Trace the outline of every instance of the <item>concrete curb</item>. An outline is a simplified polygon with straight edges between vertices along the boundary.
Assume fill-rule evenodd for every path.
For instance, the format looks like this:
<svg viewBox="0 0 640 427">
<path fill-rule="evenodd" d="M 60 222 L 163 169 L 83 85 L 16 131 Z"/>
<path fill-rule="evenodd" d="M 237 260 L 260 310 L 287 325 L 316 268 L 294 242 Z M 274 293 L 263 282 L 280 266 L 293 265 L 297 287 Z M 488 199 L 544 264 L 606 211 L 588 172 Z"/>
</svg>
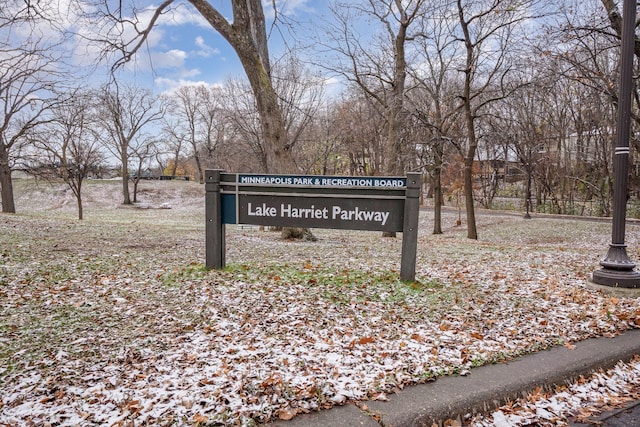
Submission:
<svg viewBox="0 0 640 427">
<path fill-rule="evenodd" d="M 633 288 L 615 287 L 604 285 L 600 285 L 590 280 L 587 280 L 586 287 L 590 289 L 599 291 L 609 295 L 632 298 L 636 298 L 640 297 L 640 288 Z"/>
<path fill-rule="evenodd" d="M 287 422 L 278 421 L 267 425 L 274 427 L 369 426 L 403 427 L 408 426 L 430 426 L 441 423 L 447 419 L 455 419 L 466 415 L 492 411 L 509 400 L 515 400 L 538 387 L 549 388 L 568 383 L 581 376 L 586 376 L 599 369 L 608 369 L 620 361 L 628 361 L 636 355 L 640 355 L 640 329 L 634 329 L 613 338 L 595 338 L 576 343 L 574 348 L 558 347 L 525 356 L 509 362 L 485 366 L 473 369 L 470 376 L 456 376 L 440 378 L 433 382 L 408 387 L 390 397 L 388 402 L 366 401 L 367 413 L 352 404 L 332 409 L 298 416 Z"/>
</svg>

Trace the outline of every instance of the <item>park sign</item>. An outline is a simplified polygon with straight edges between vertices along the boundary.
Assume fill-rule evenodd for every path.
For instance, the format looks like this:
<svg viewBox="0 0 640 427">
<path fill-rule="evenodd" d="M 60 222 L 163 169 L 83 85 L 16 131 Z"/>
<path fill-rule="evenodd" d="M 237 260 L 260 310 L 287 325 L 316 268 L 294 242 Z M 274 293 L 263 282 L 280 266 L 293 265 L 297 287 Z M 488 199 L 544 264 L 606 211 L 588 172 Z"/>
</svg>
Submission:
<svg viewBox="0 0 640 427">
<path fill-rule="evenodd" d="M 244 224 L 268 226 L 341 229 L 398 232 L 403 232 L 401 280 L 415 280 L 415 270 L 420 182 L 421 174 L 413 173 L 405 177 L 374 177 L 314 176 L 225 173 L 219 170 L 206 170 L 206 184 L 207 268 L 223 268 L 225 264 L 225 224 Z"/>
<path fill-rule="evenodd" d="M 237 178 L 232 176 L 233 184 L 222 187 L 223 222 L 227 224 L 252 224 L 268 226 L 284 226 L 310 228 L 323 228 L 383 231 L 402 231 L 403 219 L 404 190 L 407 178 L 351 177 L 257 175 L 237 174 Z M 366 195 L 361 189 L 373 189 Z M 387 189 L 399 190 L 392 194 Z"/>
</svg>

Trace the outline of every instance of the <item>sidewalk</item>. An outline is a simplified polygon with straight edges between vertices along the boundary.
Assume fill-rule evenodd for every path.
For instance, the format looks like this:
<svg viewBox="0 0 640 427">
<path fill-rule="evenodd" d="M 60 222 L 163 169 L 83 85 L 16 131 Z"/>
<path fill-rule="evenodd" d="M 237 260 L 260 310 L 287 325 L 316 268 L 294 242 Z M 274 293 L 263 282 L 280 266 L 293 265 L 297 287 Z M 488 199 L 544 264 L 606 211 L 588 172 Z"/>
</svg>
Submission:
<svg viewBox="0 0 640 427">
<path fill-rule="evenodd" d="M 582 375 L 586 376 L 600 368 L 606 369 L 621 361 L 628 361 L 635 355 L 640 354 L 640 329 L 635 329 L 613 338 L 596 338 L 577 343 L 574 349 L 559 347 L 525 356 L 510 362 L 485 366 L 473 369 L 471 375 L 463 377 L 442 377 L 433 382 L 409 387 L 389 397 L 389 402 L 366 401 L 367 413 L 352 404 L 294 417 L 291 421 L 278 421 L 267 425 L 273 427 L 341 427 L 352 427 L 356 426 L 373 427 L 427 426 L 468 414 L 491 411 L 508 400 L 514 400 L 525 395 L 537 387 L 551 387 L 569 382 Z"/>
</svg>

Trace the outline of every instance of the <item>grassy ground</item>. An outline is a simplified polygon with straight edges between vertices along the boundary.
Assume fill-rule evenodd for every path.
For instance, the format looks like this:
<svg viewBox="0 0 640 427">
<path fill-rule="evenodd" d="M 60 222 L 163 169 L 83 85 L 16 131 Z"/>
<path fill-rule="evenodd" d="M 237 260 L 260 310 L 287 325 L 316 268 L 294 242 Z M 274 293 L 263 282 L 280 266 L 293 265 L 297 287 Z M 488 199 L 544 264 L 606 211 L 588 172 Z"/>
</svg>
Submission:
<svg viewBox="0 0 640 427">
<path fill-rule="evenodd" d="M 227 226 L 227 270 L 204 270 L 204 187 L 196 183 L 166 181 L 142 182 L 137 207 L 121 206 L 119 181 L 88 181 L 85 196 L 85 221 L 76 220 L 75 199 L 63 186 L 19 180 L 16 184 L 17 215 L 0 215 L 0 424 L 21 425 L 25 422 L 92 425 L 131 421 L 170 425 L 193 425 L 205 422 L 248 425 L 355 400 L 377 398 L 410 384 L 555 345 L 566 345 L 591 336 L 610 335 L 640 324 L 640 305 L 634 300 L 605 296 L 583 286 L 609 245 L 610 224 L 539 217 L 529 220 L 506 214 L 479 214 L 479 241 L 466 240 L 464 227 L 456 227 L 457 212 L 445 212 L 443 235 L 432 235 L 432 213 L 421 211 L 416 282 L 403 284 L 398 279 L 402 238 L 388 239 L 375 232 L 315 230 L 319 242 L 284 242 L 273 232 Z M 637 226 L 628 226 L 630 258 L 640 259 Z"/>
</svg>

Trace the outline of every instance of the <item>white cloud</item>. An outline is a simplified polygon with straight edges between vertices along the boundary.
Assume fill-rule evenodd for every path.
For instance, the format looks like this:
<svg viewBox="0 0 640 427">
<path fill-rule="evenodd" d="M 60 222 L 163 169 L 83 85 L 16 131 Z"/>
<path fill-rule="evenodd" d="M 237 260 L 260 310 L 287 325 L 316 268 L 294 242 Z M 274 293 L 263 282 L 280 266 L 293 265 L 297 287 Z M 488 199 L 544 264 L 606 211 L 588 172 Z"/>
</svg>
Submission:
<svg viewBox="0 0 640 427">
<path fill-rule="evenodd" d="M 65 18 L 69 27 L 74 27 L 75 32 L 80 36 L 74 41 L 78 44 L 75 48 L 78 63 L 95 63 L 102 52 L 104 45 L 98 42 L 88 40 L 98 40 L 106 38 L 118 38 L 131 47 L 140 36 L 140 31 L 148 27 L 158 6 L 150 5 L 136 12 L 134 18 L 132 13 L 128 16 L 122 16 L 127 24 L 116 24 L 106 18 L 96 20 L 97 10 L 85 3 L 85 12 L 91 12 L 92 18 L 84 20 L 80 19 L 79 14 L 73 13 L 69 6 L 75 3 L 70 0 L 59 0 L 51 3 L 55 4 L 61 19 Z M 166 33 L 162 28 L 189 25 L 194 25 L 206 28 L 211 28 L 210 24 L 196 11 L 182 3 L 161 14 L 155 26 L 149 33 L 145 43 L 138 53 L 137 62 L 142 63 L 149 63 L 149 58 L 141 58 L 151 52 L 154 67 L 165 67 L 178 62 L 182 65 L 187 54 L 183 55 L 178 51 L 154 52 L 155 48 L 162 46 Z"/>
<path fill-rule="evenodd" d="M 169 95 L 173 93 L 179 88 L 185 86 L 197 86 L 218 87 L 222 87 L 222 83 L 214 83 L 214 84 L 203 81 L 199 81 L 189 80 L 184 78 L 180 78 L 174 79 L 163 77 L 159 77 L 154 80 L 156 85 L 162 92 L 162 94 Z"/>
<path fill-rule="evenodd" d="M 118 41 L 132 49 L 139 41 L 140 32 L 148 27 L 158 6 L 157 0 L 142 0 L 146 4 L 135 12 L 123 10 L 123 23 L 116 23 L 112 17 L 106 17 L 99 8 L 104 8 L 105 3 L 86 0 L 56 0 L 33 3 L 46 18 L 36 25 L 17 25 L 11 28 L 11 42 L 17 45 L 28 39 L 39 39 L 42 47 L 46 44 L 68 58 L 68 62 L 78 69 L 85 67 L 89 70 L 105 73 L 122 55 L 120 51 L 107 52 L 105 40 Z M 124 68 L 126 72 L 148 72 L 152 70 L 176 81 L 186 81 L 196 78 L 202 78 L 202 72 L 197 63 L 189 63 L 200 58 L 208 58 L 221 54 L 220 49 L 209 45 L 215 32 L 209 23 L 192 7 L 185 1 L 176 1 L 169 10 L 161 15 L 138 52 Z M 24 6 L 22 0 L 8 0 L 2 13 L 17 15 Z M 63 40 L 64 32 L 74 35 Z"/>
<path fill-rule="evenodd" d="M 274 2 L 271 0 L 263 0 L 263 6 L 266 19 L 274 19 L 276 10 L 279 15 L 294 16 L 299 12 L 315 12 L 314 8 L 308 4 L 309 0 L 275 0 L 275 10 L 274 7 Z"/>
<path fill-rule="evenodd" d="M 163 52 L 152 52 L 151 55 L 152 66 L 159 69 L 166 68 L 180 68 L 184 67 L 185 61 L 187 57 L 187 53 L 185 51 L 177 49 L 173 49 Z"/>
<path fill-rule="evenodd" d="M 198 35 L 195 40 L 196 46 L 200 48 L 193 53 L 200 57 L 208 58 L 209 56 L 220 54 L 220 50 L 207 45 L 203 37 Z"/>
<path fill-rule="evenodd" d="M 198 76 L 202 74 L 199 68 L 194 68 L 190 70 L 185 70 L 185 71 L 181 73 L 183 78 L 187 78 L 194 77 Z"/>
<path fill-rule="evenodd" d="M 64 41 L 64 34 L 75 25 L 79 18 L 80 11 L 79 6 L 74 0 L 58 0 L 54 2 L 35 2 L 29 3 L 29 7 L 25 7 L 25 2 L 17 0 L 6 0 L 2 5 L 0 14 L 3 18 L 3 22 L 14 21 L 13 25 L 3 25 L 1 29 L 3 37 L 7 37 L 8 42 L 15 46 L 21 43 L 37 42 L 40 49 L 55 48 Z"/>
<path fill-rule="evenodd" d="M 158 25 L 177 26 L 192 24 L 205 28 L 212 28 L 208 21 L 198 12 L 185 4 L 179 4 L 178 6 L 172 9 L 168 13 L 164 14 L 158 19 Z"/>
<path fill-rule="evenodd" d="M 339 96 L 345 89 L 346 85 L 346 81 L 342 78 L 338 76 L 319 77 L 322 81 L 321 83 L 324 87 L 325 93 L 328 98 L 334 98 Z"/>
</svg>

